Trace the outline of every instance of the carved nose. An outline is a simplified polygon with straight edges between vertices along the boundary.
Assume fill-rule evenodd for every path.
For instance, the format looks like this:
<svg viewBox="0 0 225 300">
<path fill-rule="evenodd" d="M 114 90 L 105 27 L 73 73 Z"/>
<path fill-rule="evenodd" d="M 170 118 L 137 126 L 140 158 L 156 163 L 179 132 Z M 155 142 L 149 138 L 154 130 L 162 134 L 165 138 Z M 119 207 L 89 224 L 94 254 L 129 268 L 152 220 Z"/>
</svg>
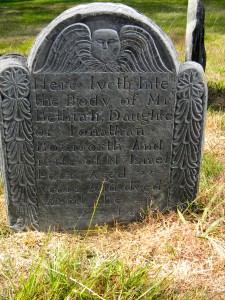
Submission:
<svg viewBox="0 0 225 300">
<path fill-rule="evenodd" d="M 108 44 L 106 40 L 103 44 L 103 49 L 108 49 Z"/>
</svg>

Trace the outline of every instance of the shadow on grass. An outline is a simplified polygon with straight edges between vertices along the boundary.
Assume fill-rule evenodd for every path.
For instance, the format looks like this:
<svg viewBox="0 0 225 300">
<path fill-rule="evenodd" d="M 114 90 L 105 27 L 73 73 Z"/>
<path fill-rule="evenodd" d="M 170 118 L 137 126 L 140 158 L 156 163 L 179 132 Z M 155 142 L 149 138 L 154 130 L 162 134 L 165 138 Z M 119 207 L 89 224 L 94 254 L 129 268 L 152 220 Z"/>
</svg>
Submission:
<svg viewBox="0 0 225 300">
<path fill-rule="evenodd" d="M 225 86 L 220 83 L 214 82 L 209 82 L 208 85 L 208 107 L 209 107 L 216 111 L 224 111 L 225 113 Z"/>
</svg>

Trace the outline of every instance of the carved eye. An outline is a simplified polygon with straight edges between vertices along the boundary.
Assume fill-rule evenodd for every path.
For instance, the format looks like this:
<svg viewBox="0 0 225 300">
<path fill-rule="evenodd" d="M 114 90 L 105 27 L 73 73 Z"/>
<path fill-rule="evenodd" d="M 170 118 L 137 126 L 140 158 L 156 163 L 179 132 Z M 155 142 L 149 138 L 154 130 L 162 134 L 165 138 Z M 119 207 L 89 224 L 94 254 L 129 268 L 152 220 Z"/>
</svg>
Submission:
<svg viewBox="0 0 225 300">
<path fill-rule="evenodd" d="M 108 43 L 113 43 L 117 41 L 114 39 L 110 39 L 109 38 Z"/>
<path fill-rule="evenodd" d="M 101 39 L 97 39 L 97 41 L 98 43 L 103 44 L 104 42 L 105 41 Z"/>
</svg>

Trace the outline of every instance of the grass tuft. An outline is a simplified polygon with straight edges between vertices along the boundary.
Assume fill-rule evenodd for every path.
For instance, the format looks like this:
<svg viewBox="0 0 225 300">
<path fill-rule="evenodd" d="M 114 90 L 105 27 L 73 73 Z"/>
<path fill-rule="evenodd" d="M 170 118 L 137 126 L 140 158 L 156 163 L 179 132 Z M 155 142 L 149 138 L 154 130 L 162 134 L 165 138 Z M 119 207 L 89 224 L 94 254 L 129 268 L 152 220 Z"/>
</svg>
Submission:
<svg viewBox="0 0 225 300">
<path fill-rule="evenodd" d="M 149 278 L 148 274 L 151 270 L 151 266 L 148 265 L 144 267 L 140 266 L 133 268 L 127 267 L 117 256 L 113 259 L 101 262 L 99 257 L 87 258 L 84 248 L 78 246 L 73 253 L 67 249 L 59 247 L 50 251 L 46 248 L 41 257 L 35 262 L 31 263 L 28 273 L 22 274 L 16 281 L 8 271 L 2 272 L 1 276 L 8 279 L 9 284 L 11 284 L 11 291 L 4 295 L 10 299 L 26 300 L 35 299 L 157 299 L 166 299 L 165 294 L 169 286 L 170 281 L 166 278 L 158 278 L 157 274 Z M 13 262 L 8 261 L 7 264 L 12 266 Z"/>
</svg>

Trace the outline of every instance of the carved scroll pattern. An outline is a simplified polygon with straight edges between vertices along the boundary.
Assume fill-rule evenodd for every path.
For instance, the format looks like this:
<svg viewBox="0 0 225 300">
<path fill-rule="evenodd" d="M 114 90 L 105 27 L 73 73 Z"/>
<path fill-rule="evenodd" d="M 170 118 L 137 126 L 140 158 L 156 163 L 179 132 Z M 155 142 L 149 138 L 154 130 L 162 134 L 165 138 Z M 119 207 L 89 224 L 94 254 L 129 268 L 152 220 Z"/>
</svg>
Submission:
<svg viewBox="0 0 225 300">
<path fill-rule="evenodd" d="M 184 203 L 189 200 L 192 200 L 196 196 L 199 171 L 199 164 L 201 152 L 202 129 L 203 127 L 204 98 L 205 86 L 197 71 L 193 69 L 190 69 L 183 72 L 179 75 L 178 82 L 177 101 L 175 113 L 174 135 L 173 140 L 170 187 L 169 206 L 172 207 Z"/>
<path fill-rule="evenodd" d="M 6 69 L 0 76 L 0 88 L 2 99 L 1 105 L 3 120 L 3 126 L 4 130 L 3 135 L 7 155 L 6 168 L 6 176 L 8 177 L 9 185 L 9 214 L 11 210 L 10 225 L 16 230 L 21 230 L 28 226 L 34 229 L 38 229 L 38 211 L 35 180 L 34 159 L 34 154 L 33 137 L 29 96 L 30 90 L 28 74 L 25 68 L 15 67 Z"/>
</svg>

